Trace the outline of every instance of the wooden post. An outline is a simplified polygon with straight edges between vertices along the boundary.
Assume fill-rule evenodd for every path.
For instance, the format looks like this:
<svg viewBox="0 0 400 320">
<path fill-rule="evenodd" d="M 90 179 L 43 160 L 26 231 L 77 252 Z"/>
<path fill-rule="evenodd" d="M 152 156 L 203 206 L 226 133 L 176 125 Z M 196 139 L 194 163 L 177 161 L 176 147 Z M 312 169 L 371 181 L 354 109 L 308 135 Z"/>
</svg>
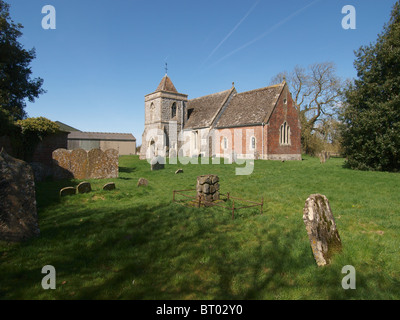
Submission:
<svg viewBox="0 0 400 320">
<path fill-rule="evenodd" d="M 228 191 L 227 196 L 227 200 L 231 199 L 230 198 L 230 193 Z"/>
<path fill-rule="evenodd" d="M 261 208 L 260 209 L 260 214 L 264 213 L 263 212 L 263 205 L 264 201 L 262 196 Z"/>
</svg>

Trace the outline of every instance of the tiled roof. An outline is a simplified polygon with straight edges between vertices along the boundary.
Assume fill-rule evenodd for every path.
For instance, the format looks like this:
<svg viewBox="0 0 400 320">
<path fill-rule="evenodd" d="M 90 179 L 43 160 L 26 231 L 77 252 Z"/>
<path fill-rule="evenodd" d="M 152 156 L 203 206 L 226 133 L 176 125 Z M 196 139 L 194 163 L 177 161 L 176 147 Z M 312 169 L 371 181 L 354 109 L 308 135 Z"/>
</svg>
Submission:
<svg viewBox="0 0 400 320">
<path fill-rule="evenodd" d="M 171 80 L 166 74 L 162 79 L 155 92 L 164 91 L 172 92 L 177 93 L 178 93 Z"/>
<path fill-rule="evenodd" d="M 187 103 L 187 110 L 192 109 L 193 110 L 186 124 L 185 125 L 185 129 L 190 128 L 201 128 L 210 126 L 229 96 L 235 89 L 231 87 L 231 89 L 216 93 L 193 99 L 189 100 Z"/>
<path fill-rule="evenodd" d="M 274 108 L 284 86 L 284 82 L 280 84 L 236 94 L 233 97 L 215 126 L 217 128 L 221 128 L 257 124 L 261 123 L 264 119 L 268 119 Z"/>
<path fill-rule="evenodd" d="M 109 140 L 128 141 L 136 141 L 136 139 L 132 134 L 128 133 L 116 133 L 94 132 L 87 132 L 73 131 L 75 132 L 71 132 L 68 136 L 68 139 L 75 140 Z"/>
</svg>

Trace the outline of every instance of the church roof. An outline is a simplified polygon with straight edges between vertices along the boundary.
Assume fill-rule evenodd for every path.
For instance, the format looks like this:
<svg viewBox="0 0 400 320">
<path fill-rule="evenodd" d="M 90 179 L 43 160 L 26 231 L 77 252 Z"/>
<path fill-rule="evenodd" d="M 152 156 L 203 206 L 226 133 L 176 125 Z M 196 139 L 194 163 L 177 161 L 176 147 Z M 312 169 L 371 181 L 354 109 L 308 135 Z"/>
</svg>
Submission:
<svg viewBox="0 0 400 320">
<path fill-rule="evenodd" d="M 231 89 L 197 98 L 189 100 L 187 103 L 187 110 L 194 109 L 185 125 L 185 129 L 192 128 L 201 128 L 208 127 L 212 125 L 212 123 L 231 94 L 232 92 L 236 92 L 234 86 Z"/>
<path fill-rule="evenodd" d="M 271 86 L 240 93 L 234 95 L 229 104 L 226 108 L 215 126 L 217 128 L 224 128 L 238 126 L 252 125 L 259 124 L 266 120 L 268 120 L 282 91 L 284 87 L 285 83 L 283 83 Z"/>
<path fill-rule="evenodd" d="M 164 91 L 172 92 L 177 93 L 179 93 L 178 92 L 174 86 L 170 78 L 166 74 L 162 79 L 155 92 Z"/>
</svg>

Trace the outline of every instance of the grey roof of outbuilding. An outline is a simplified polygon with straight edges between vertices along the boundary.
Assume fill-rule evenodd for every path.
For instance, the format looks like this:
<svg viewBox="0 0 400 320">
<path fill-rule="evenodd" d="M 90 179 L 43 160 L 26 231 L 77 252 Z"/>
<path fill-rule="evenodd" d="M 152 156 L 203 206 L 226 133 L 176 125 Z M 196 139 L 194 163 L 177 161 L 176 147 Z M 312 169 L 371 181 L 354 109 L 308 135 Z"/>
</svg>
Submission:
<svg viewBox="0 0 400 320">
<path fill-rule="evenodd" d="M 99 140 L 120 141 L 136 141 L 136 138 L 130 133 L 116 133 L 94 132 L 89 132 L 73 131 L 75 132 L 71 132 L 68 136 L 68 139 L 75 140 Z"/>
<path fill-rule="evenodd" d="M 265 120 L 268 120 L 282 91 L 284 87 L 285 83 L 275 85 L 271 86 L 240 93 L 234 95 L 219 119 L 215 126 L 217 128 L 226 128 L 230 127 L 252 125 L 261 123 Z"/>
<path fill-rule="evenodd" d="M 232 93 L 236 92 L 234 86 L 231 89 L 197 98 L 189 100 L 187 103 L 187 109 L 193 109 L 190 117 L 185 125 L 185 129 L 189 129 L 202 128 L 211 126 L 212 122 L 220 111 L 222 107 Z"/>
</svg>

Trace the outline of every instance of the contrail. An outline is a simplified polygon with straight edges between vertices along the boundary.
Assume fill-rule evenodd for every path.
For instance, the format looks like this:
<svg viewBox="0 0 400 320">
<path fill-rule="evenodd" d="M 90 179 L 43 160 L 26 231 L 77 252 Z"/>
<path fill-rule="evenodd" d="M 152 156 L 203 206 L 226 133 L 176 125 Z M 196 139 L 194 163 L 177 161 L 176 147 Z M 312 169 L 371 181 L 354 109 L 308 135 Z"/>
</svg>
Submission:
<svg viewBox="0 0 400 320">
<path fill-rule="evenodd" d="M 209 68 L 214 66 L 234 54 L 247 47 L 263 38 L 269 34 L 274 30 L 281 26 L 305 10 L 309 7 L 320 1 L 321 0 L 316 0 L 312 2 L 293 13 L 281 21 L 270 28 L 262 34 L 258 36 L 252 40 L 237 48 L 224 56 L 211 65 L 210 64 Z"/>
<path fill-rule="evenodd" d="M 235 26 L 225 37 L 212 51 L 206 59 L 202 64 L 203 65 L 207 62 L 224 42 L 233 34 L 236 30 L 246 19 L 254 9 L 257 5 L 259 2 L 258 0 L 249 10 L 245 15 Z"/>
</svg>

